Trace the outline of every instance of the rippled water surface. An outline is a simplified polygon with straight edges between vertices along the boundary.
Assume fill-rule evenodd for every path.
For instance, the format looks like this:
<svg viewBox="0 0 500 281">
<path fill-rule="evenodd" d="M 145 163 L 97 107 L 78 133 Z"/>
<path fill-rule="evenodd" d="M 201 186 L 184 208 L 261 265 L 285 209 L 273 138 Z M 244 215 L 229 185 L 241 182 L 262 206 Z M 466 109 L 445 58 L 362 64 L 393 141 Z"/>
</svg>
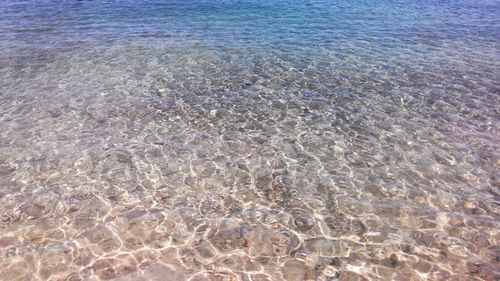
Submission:
<svg viewBox="0 0 500 281">
<path fill-rule="evenodd" d="M 327 0 L 14 1 L 5 0 L 0 1 L 0 280 L 270 280 L 498 280 L 500 276 L 500 2 L 496 0 L 383 0 L 379 1 Z"/>
</svg>

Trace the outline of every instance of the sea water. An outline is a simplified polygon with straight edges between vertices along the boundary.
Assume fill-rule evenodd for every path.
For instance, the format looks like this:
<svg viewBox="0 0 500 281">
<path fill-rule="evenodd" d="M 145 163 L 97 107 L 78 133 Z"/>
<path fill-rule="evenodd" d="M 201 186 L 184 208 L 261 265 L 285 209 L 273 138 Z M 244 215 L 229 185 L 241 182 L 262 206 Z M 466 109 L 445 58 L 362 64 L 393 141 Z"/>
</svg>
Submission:
<svg viewBox="0 0 500 281">
<path fill-rule="evenodd" d="M 0 280 L 247 280 L 493 280 L 500 278 L 500 121 L 500 2 L 496 0 L 300 0 L 26 1 L 2 0 L 0 4 Z"/>
</svg>

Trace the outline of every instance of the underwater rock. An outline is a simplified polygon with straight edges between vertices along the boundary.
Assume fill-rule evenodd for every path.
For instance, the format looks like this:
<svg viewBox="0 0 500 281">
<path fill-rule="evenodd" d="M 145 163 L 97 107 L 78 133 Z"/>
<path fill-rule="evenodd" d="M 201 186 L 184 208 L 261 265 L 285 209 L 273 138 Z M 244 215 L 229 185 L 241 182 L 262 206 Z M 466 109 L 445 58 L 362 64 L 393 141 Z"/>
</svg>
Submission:
<svg viewBox="0 0 500 281">
<path fill-rule="evenodd" d="M 306 231 L 310 229 L 315 225 L 315 221 L 314 218 L 307 214 L 303 211 L 299 210 L 296 210 L 292 212 L 293 220 L 293 224 L 296 229 L 300 231 Z"/>
<path fill-rule="evenodd" d="M 329 228 L 331 232 L 331 236 L 338 237 L 349 234 L 350 230 L 350 221 L 346 216 L 342 214 L 338 214 L 337 216 L 333 217 L 326 218 L 325 221 Z"/>
<path fill-rule="evenodd" d="M 351 225 L 351 230 L 354 234 L 359 235 L 361 235 L 367 231 L 367 229 L 365 225 L 359 220 L 352 220 Z"/>
<path fill-rule="evenodd" d="M 143 268 L 144 275 L 146 278 L 146 280 L 174 280 L 178 281 L 187 280 L 182 272 L 177 272 L 168 266 L 164 264 L 156 262 L 151 264 L 144 269 Z"/>
<path fill-rule="evenodd" d="M 248 249 L 248 252 L 253 256 L 259 255 L 268 256 L 276 256 L 281 257 L 290 255 L 291 251 L 299 245 L 299 241 L 298 237 L 294 234 L 284 231 L 280 232 L 276 232 L 262 231 L 255 230 L 245 234 L 245 245 Z"/>
<path fill-rule="evenodd" d="M 209 239 L 214 246 L 218 249 L 223 252 L 227 252 L 231 250 L 242 248 L 245 244 L 245 240 L 243 238 L 243 234 L 241 229 L 237 228 L 233 229 L 229 229 L 220 231 L 210 238 Z"/>
<path fill-rule="evenodd" d="M 318 237 L 316 238 L 312 238 L 304 241 L 304 246 L 307 251 L 311 253 L 315 253 L 322 256 L 331 257 L 347 257 L 350 251 L 345 242 L 338 240 L 332 240 L 322 237 Z"/>
<path fill-rule="evenodd" d="M 313 281 L 317 279 L 317 274 L 312 267 L 307 265 L 304 261 L 298 260 L 287 260 L 281 268 L 283 278 L 287 281 Z"/>
</svg>

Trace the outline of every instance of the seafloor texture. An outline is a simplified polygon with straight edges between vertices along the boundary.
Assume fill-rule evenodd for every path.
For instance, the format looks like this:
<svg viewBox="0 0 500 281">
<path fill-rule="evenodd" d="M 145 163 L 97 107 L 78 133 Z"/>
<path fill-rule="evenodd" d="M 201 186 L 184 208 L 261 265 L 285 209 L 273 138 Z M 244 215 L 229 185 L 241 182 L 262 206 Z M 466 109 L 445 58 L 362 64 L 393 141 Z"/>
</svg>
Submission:
<svg viewBox="0 0 500 281">
<path fill-rule="evenodd" d="M 498 280 L 500 276 L 500 205 L 499 151 L 500 3 L 496 1 L 386 1 L 259 1 L 4 1 L 0 3 L 0 280 L 304 280 Z"/>
</svg>

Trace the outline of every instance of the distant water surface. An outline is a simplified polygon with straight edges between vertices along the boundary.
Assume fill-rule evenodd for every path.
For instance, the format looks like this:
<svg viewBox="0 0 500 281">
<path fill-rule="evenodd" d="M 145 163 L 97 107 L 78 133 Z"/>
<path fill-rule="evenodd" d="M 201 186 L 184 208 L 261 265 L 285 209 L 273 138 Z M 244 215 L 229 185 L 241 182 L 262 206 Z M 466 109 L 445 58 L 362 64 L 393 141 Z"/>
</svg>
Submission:
<svg viewBox="0 0 500 281">
<path fill-rule="evenodd" d="M 379 1 L 313 0 L 29 1 L 4 0 L 0 2 L 0 280 L 260 280 L 498 280 L 500 276 L 500 2 L 496 0 L 383 0 Z"/>
</svg>

